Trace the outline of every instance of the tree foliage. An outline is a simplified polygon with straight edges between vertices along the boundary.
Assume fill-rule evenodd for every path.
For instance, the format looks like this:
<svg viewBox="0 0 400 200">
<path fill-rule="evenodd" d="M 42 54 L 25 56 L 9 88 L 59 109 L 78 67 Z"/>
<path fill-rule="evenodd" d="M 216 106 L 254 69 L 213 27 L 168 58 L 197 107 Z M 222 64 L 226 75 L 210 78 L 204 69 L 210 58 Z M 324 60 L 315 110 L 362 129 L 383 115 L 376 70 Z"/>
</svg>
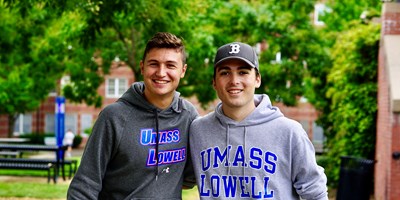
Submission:
<svg viewBox="0 0 400 200">
<path fill-rule="evenodd" d="M 323 68 L 319 79 L 309 78 L 306 83 L 310 89 L 308 99 L 321 113 L 317 122 L 324 128 L 324 134 L 326 138 L 325 146 L 327 150 L 326 160 L 324 164 L 330 185 L 334 186 L 338 183 L 340 160 L 340 156 L 353 156 L 374 159 L 376 129 L 377 93 L 377 65 L 379 44 L 380 26 L 370 21 L 374 17 L 379 16 L 380 2 L 370 1 L 360 1 L 350 0 L 345 3 L 334 1 L 326 1 L 327 5 L 330 9 L 323 18 L 325 24 L 324 28 L 320 29 L 320 33 L 326 37 L 325 47 L 329 53 L 332 64 Z"/>
<path fill-rule="evenodd" d="M 63 40 L 65 36 L 62 22 L 54 20 L 54 14 L 48 10 L 43 9 L 43 5 L 39 3 L 33 5 L 24 12 L 24 15 L 17 14 L 26 8 L 10 9 L 4 2 L 0 1 L 0 35 L 1 33 L 0 42 L 1 46 L 0 51 L 0 113 L 9 115 L 9 127 L 14 127 L 14 122 L 18 114 L 32 111 L 38 108 L 41 102 L 48 96 L 49 92 L 55 89 L 57 81 L 60 79 L 64 71 L 64 54 L 67 50 Z M 11 136 L 13 130 L 9 128 L 9 136 Z"/>
<path fill-rule="evenodd" d="M 204 105 L 216 98 L 214 91 L 211 85 L 211 79 L 213 71 L 212 62 L 217 47 L 232 41 L 240 41 L 255 45 L 263 41 L 267 43 L 268 49 L 260 55 L 263 75 L 263 84 L 259 92 L 268 92 L 277 101 L 282 101 L 289 105 L 296 105 L 296 97 L 303 93 L 303 77 L 308 67 L 315 68 L 322 65 L 315 65 L 316 61 L 326 60 L 324 53 L 317 48 L 319 40 L 311 24 L 309 15 L 313 9 L 314 2 L 304 0 L 292 2 L 280 1 L 240 1 L 236 0 L 228 1 L 183 1 L 179 0 L 159 1 L 103 1 L 99 0 L 87 1 L 52 1 L 44 0 L 17 2 L 9 0 L 4 0 L 9 8 L 16 8 L 22 17 L 29 13 L 28 8 L 35 4 L 41 4 L 43 9 L 56 8 L 55 19 L 60 19 L 64 12 L 73 12 L 79 14 L 80 20 L 71 22 L 78 23 L 78 27 L 68 24 L 71 31 L 69 36 L 64 42 L 69 47 L 66 67 L 64 73 L 70 75 L 72 83 L 64 88 L 63 93 L 70 100 L 76 102 L 85 102 L 90 105 L 101 106 L 101 97 L 95 92 L 103 80 L 103 73 L 107 73 L 111 62 L 120 61 L 130 66 L 136 77 L 140 80 L 140 73 L 139 64 L 146 41 L 156 32 L 165 31 L 173 32 L 182 37 L 187 45 L 189 70 L 179 89 L 184 96 L 197 96 L 200 102 Z M 278 51 L 282 53 L 282 62 L 277 64 L 270 64 Z M 314 47 L 306 46 L 310 41 L 314 41 Z"/>
<path fill-rule="evenodd" d="M 337 165 L 340 161 L 340 156 L 353 156 L 374 159 L 376 131 L 377 93 L 377 65 L 379 44 L 380 28 L 377 24 L 361 24 L 344 32 L 338 38 L 335 44 L 332 52 L 333 66 L 327 77 L 329 86 L 326 95 L 331 101 L 330 108 L 330 112 L 326 114 L 327 120 L 331 123 L 330 131 L 326 131 L 328 154 L 328 164 L 326 167 L 329 172 L 331 183 L 337 183 L 339 172 Z"/>
</svg>

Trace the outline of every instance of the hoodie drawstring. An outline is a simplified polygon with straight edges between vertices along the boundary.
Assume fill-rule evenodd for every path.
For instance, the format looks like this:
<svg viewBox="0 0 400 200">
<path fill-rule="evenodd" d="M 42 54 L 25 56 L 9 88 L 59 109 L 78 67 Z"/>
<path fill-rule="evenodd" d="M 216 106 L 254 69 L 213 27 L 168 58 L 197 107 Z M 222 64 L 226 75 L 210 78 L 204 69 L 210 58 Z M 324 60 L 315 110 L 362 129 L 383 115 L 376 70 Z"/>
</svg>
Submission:
<svg viewBox="0 0 400 200">
<path fill-rule="evenodd" d="M 226 130 L 227 128 L 226 132 L 227 130 L 226 137 L 226 141 L 227 151 L 229 152 L 230 136 L 229 128 L 229 124 L 227 124 L 227 126 Z M 229 153 L 227 153 L 228 170 L 227 173 L 228 177 L 230 175 L 230 171 L 231 167 Z"/>
<path fill-rule="evenodd" d="M 158 155 L 159 149 L 159 124 L 158 113 L 157 109 L 154 110 L 156 121 L 156 145 L 155 149 L 156 163 L 157 163 L 156 168 L 156 181 L 158 180 L 159 170 L 158 171 L 159 163 L 159 159 Z"/>
<path fill-rule="evenodd" d="M 243 144 L 244 143 L 243 147 L 244 155 L 248 155 L 246 153 L 246 139 L 247 129 L 245 125 L 244 128 L 244 140 Z M 243 174 L 244 178 L 246 176 L 245 172 L 246 168 L 246 158 L 245 161 L 245 165 L 243 167 Z"/>
</svg>

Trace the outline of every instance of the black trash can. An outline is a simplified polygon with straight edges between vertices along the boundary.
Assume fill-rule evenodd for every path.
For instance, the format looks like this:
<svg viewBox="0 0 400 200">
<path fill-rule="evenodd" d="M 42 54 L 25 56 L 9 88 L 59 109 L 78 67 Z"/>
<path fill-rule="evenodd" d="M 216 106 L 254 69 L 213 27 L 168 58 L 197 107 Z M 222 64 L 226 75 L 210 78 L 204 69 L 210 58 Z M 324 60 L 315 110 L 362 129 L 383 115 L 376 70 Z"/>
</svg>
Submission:
<svg viewBox="0 0 400 200">
<path fill-rule="evenodd" d="M 337 192 L 337 200 L 369 200 L 370 196 L 373 186 L 373 181 L 374 165 L 375 161 L 366 159 L 349 156 L 341 156 L 341 163 L 339 180 L 339 184 Z"/>
</svg>

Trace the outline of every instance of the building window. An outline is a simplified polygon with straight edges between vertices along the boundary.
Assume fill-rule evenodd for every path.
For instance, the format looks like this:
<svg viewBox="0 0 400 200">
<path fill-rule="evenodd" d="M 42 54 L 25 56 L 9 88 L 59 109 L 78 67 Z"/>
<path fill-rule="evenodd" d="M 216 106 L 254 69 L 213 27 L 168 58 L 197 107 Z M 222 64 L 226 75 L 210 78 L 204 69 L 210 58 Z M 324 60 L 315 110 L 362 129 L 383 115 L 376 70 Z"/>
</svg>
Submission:
<svg viewBox="0 0 400 200">
<path fill-rule="evenodd" d="M 20 114 L 17 119 L 14 126 L 14 135 L 18 135 L 26 133 L 31 133 L 32 131 L 32 114 Z"/>
<path fill-rule="evenodd" d="M 77 115 L 75 114 L 65 114 L 65 119 L 64 134 L 69 128 L 73 133 L 77 133 Z"/>
<path fill-rule="evenodd" d="M 50 133 L 55 134 L 55 115 L 53 114 L 46 114 L 45 117 L 45 133 Z"/>
<path fill-rule="evenodd" d="M 75 114 L 65 114 L 64 117 L 64 130 L 65 132 L 69 129 L 75 133 L 76 133 L 77 129 L 77 115 Z M 45 132 L 48 133 L 56 134 L 55 131 L 55 115 L 53 114 L 46 114 L 45 117 Z"/>
<path fill-rule="evenodd" d="M 314 121 L 313 126 L 313 135 L 312 142 L 314 145 L 315 149 L 317 153 L 323 153 L 323 148 L 324 148 L 323 144 L 325 139 L 323 131 L 323 129 L 320 125 L 319 127 Z"/>
<path fill-rule="evenodd" d="M 127 79 L 125 78 L 110 78 L 106 80 L 106 97 L 111 98 L 117 98 L 121 97 L 123 93 L 127 90 Z"/>
<path fill-rule="evenodd" d="M 82 114 L 81 117 L 81 132 L 84 132 L 86 129 L 90 129 L 92 127 L 93 119 L 92 115 L 88 114 Z"/>
</svg>

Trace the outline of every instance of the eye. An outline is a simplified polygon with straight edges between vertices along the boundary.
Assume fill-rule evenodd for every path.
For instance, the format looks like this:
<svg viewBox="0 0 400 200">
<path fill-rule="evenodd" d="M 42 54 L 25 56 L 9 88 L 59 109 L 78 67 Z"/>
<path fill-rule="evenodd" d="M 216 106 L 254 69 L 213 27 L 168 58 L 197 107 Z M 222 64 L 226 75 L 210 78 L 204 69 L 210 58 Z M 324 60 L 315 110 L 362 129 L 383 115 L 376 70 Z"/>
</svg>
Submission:
<svg viewBox="0 0 400 200">
<path fill-rule="evenodd" d="M 240 75 L 244 75 L 249 74 L 249 71 L 240 71 L 239 73 Z"/>
<path fill-rule="evenodd" d="M 220 71 L 219 74 L 220 76 L 224 76 L 229 75 L 229 72 L 227 71 Z"/>
<path fill-rule="evenodd" d="M 158 65 L 159 64 L 155 62 L 152 62 L 148 63 L 148 66 L 153 67 L 157 67 Z"/>
<path fill-rule="evenodd" d="M 178 67 L 177 66 L 173 64 L 169 64 L 166 66 L 170 69 L 174 69 Z"/>
</svg>

